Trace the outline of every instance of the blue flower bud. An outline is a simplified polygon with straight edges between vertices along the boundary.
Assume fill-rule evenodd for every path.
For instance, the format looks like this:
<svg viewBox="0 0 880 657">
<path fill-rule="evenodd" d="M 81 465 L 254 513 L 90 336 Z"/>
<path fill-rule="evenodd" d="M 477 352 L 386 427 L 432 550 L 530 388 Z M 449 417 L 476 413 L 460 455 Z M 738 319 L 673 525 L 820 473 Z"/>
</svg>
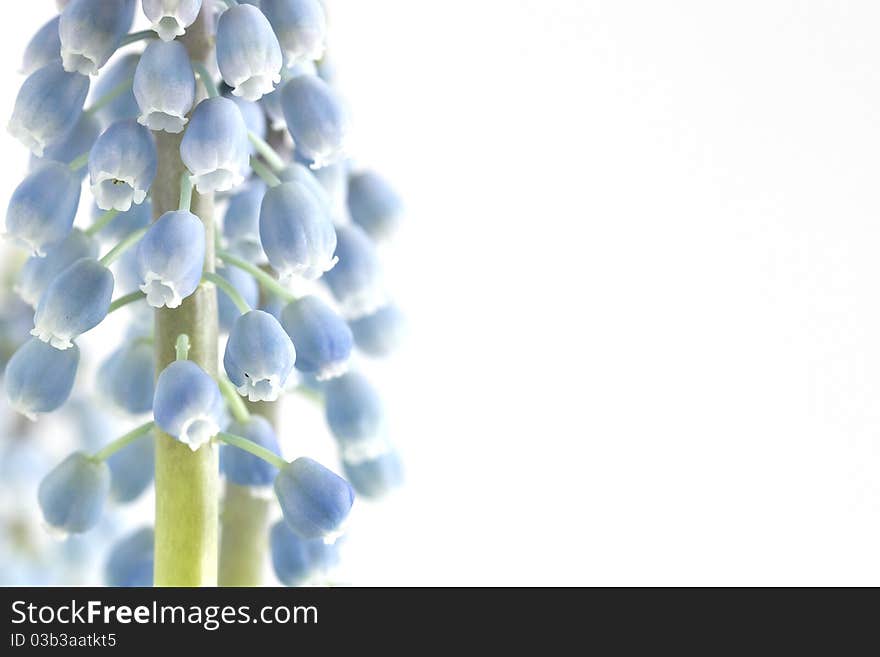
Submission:
<svg viewBox="0 0 880 657">
<path fill-rule="evenodd" d="M 324 388 L 325 408 L 325 416 L 331 432 L 343 447 L 359 443 L 371 442 L 380 439 L 384 440 L 385 422 L 384 410 L 379 395 L 367 379 L 359 373 L 351 372 L 328 382 Z"/>
<path fill-rule="evenodd" d="M 143 12 L 162 41 L 171 42 L 175 37 L 184 35 L 186 28 L 193 24 L 197 18 L 202 4 L 202 0 L 143 0 L 142 4 Z"/>
<path fill-rule="evenodd" d="M 71 0 L 60 15 L 59 31 L 61 46 L 61 55 L 65 70 L 86 75 L 95 75 L 117 49 L 133 23 L 136 0 Z"/>
<path fill-rule="evenodd" d="M 285 520 L 292 530 L 302 537 L 307 538 L 329 537 L 338 532 L 349 513 L 354 500 L 354 492 L 349 484 L 343 479 L 312 459 L 301 457 L 288 464 L 278 474 L 274 486 Z"/>
<path fill-rule="evenodd" d="M 387 357 L 396 350 L 403 339 L 406 329 L 406 321 L 404 316 L 396 305 L 388 304 L 371 313 L 349 321 L 349 325 L 352 330 L 357 347 L 368 355 L 376 357 Z"/>
<path fill-rule="evenodd" d="M 208 442 L 219 432 L 223 421 L 223 400 L 217 384 L 208 374 L 192 361 L 174 361 L 157 378 L 153 407 L 155 421 L 161 429 L 195 451 Z"/>
<path fill-rule="evenodd" d="M 17 294 L 32 307 L 36 307 L 44 291 L 57 275 L 81 258 L 98 258 L 98 242 L 81 231 L 74 229 L 65 239 L 48 250 L 45 257 L 31 256 L 22 267 L 15 288 Z"/>
<path fill-rule="evenodd" d="M 402 213 L 403 207 L 401 199 L 386 181 L 373 171 L 364 171 L 353 175 L 349 178 L 348 199 L 348 207 L 352 220 L 362 228 L 372 238 L 378 241 L 390 237 L 397 229 Z"/>
<path fill-rule="evenodd" d="M 278 40 L 268 20 L 260 10 L 250 5 L 238 5 L 228 9 L 221 14 L 216 28 L 216 49 L 218 67 L 224 80 L 233 90 L 234 95 L 253 101 L 272 91 L 281 78 L 282 55 Z"/>
<path fill-rule="evenodd" d="M 194 104 L 196 87 L 194 74 L 186 48 L 179 42 L 156 41 L 147 46 L 138 63 L 134 77 L 133 91 L 140 110 L 139 123 L 153 130 L 163 130 L 170 133 L 180 133 L 188 121 L 187 116 Z"/>
<path fill-rule="evenodd" d="M 154 559 L 154 533 L 152 528 L 146 527 L 136 531 L 120 540 L 111 550 L 104 571 L 106 585 L 112 587 L 151 587 L 153 583 Z"/>
<path fill-rule="evenodd" d="M 111 474 L 111 497 L 119 503 L 126 503 L 134 501 L 149 487 L 154 478 L 155 464 L 155 447 L 152 434 L 148 434 L 141 437 L 110 456 L 107 461 Z"/>
<path fill-rule="evenodd" d="M 94 87 L 92 95 L 92 102 L 102 98 L 128 80 L 133 78 L 140 58 L 140 54 L 130 53 L 116 60 L 103 71 Z M 98 110 L 96 114 L 105 126 L 120 120 L 135 119 L 139 116 L 139 109 L 134 94 L 133 89 L 129 89 Z"/>
<path fill-rule="evenodd" d="M 341 375 L 346 371 L 353 344 L 353 337 L 350 329 L 344 320 L 331 308 L 317 297 L 308 296 L 287 305 L 282 312 L 282 325 L 292 339 L 296 352 L 296 368 L 301 372 L 315 375 L 320 380 L 327 380 Z"/>
<path fill-rule="evenodd" d="M 124 345 L 113 352 L 103 363 L 97 373 L 97 387 L 101 395 L 117 409 L 134 415 L 146 413 L 152 409 L 154 390 L 155 367 L 152 346 L 141 340 Z"/>
<path fill-rule="evenodd" d="M 60 50 L 61 46 L 58 28 L 60 16 L 56 16 L 40 28 L 30 41 L 26 47 L 21 68 L 21 73 L 29 75 L 38 69 L 53 61 L 60 61 L 61 57 Z"/>
<path fill-rule="evenodd" d="M 283 521 L 279 521 L 270 529 L 270 551 L 274 571 L 279 581 L 284 585 L 293 587 L 302 585 L 308 581 L 314 572 L 313 566 L 307 545 L 310 541 L 299 536 Z M 319 542 L 323 543 L 322 539 L 313 539 Z"/>
<path fill-rule="evenodd" d="M 343 459 L 344 472 L 357 494 L 369 499 L 377 499 L 383 497 L 393 489 L 399 487 L 403 482 L 403 472 L 400 460 L 396 452 L 388 450 L 388 452 L 366 460 L 351 462 Z"/>
<path fill-rule="evenodd" d="M 386 296 L 383 286 L 381 263 L 373 243 L 360 227 L 356 225 L 337 226 L 337 248 L 336 253 L 339 260 L 336 266 L 324 276 L 324 280 L 348 317 L 355 318 L 372 313 L 386 303 Z"/>
<path fill-rule="evenodd" d="M 346 147 L 351 127 L 348 112 L 341 100 L 329 85 L 315 75 L 302 75 L 293 78 L 282 87 L 282 106 L 287 126 L 295 144 L 296 149 L 304 157 L 314 162 L 313 168 L 319 168 L 335 162 L 344 157 Z"/>
<path fill-rule="evenodd" d="M 92 258 L 82 258 L 57 275 L 45 290 L 36 309 L 33 328 L 31 334 L 58 349 L 63 350 L 71 348 L 73 339 L 98 325 L 108 313 L 114 287 L 114 277 L 107 267 Z"/>
<path fill-rule="evenodd" d="M 223 222 L 223 234 L 227 241 L 229 251 L 253 263 L 261 264 L 266 262 L 266 257 L 261 244 L 259 231 L 260 219 L 260 209 L 266 190 L 266 185 L 260 179 L 252 179 L 241 190 L 230 197 Z"/>
<path fill-rule="evenodd" d="M 191 178 L 199 193 L 209 193 L 213 191 L 226 191 L 240 184 L 249 165 L 250 145 L 247 134 L 247 126 L 236 104 L 227 98 L 217 97 L 204 100 L 196 106 L 182 140 L 180 151 L 183 162 L 192 174 Z"/>
<path fill-rule="evenodd" d="M 255 307 L 259 300 L 259 287 L 254 277 L 238 268 L 234 267 L 218 267 L 216 273 L 229 282 L 243 298 L 250 307 Z M 241 314 L 233 301 L 222 291 L 218 291 L 218 312 L 220 329 L 227 334 Z"/>
<path fill-rule="evenodd" d="M 42 159 L 32 154 L 29 169 L 33 171 L 47 161 L 54 161 L 69 165 L 74 160 L 91 149 L 101 132 L 101 125 L 99 121 L 94 115 L 83 113 L 75 125 L 62 137 L 46 147 Z M 83 168 L 75 174 L 82 177 L 88 172 Z"/>
<path fill-rule="evenodd" d="M 259 310 L 252 310 L 237 318 L 230 332 L 224 355 L 224 367 L 229 378 L 242 396 L 246 396 L 251 401 L 275 401 L 283 390 L 297 358 L 293 343 L 279 322 L 271 315 Z"/>
<path fill-rule="evenodd" d="M 299 182 L 304 186 L 317 198 L 328 213 L 331 211 L 331 202 L 326 190 L 312 171 L 302 164 L 295 162 L 290 162 L 286 168 L 278 174 L 279 179 L 285 182 Z"/>
<path fill-rule="evenodd" d="M 155 222 L 139 242 L 137 253 L 141 284 L 140 288 L 147 296 L 147 303 L 154 308 L 178 308 L 183 300 L 195 291 L 201 280 L 206 250 L 204 225 L 196 215 L 186 211 L 173 211 L 166 213 Z"/>
<path fill-rule="evenodd" d="M 222 444 L 220 457 L 222 469 L 228 480 L 240 486 L 268 486 L 272 484 L 278 473 L 277 467 L 239 448 Z M 280 454 L 280 449 L 276 435 L 270 423 L 259 415 L 252 415 L 246 423 L 233 423 L 228 428 L 229 433 L 244 437 L 276 454 Z"/>
<path fill-rule="evenodd" d="M 79 203 L 81 187 L 81 179 L 62 164 L 50 160 L 28 175 L 16 189 L 9 201 L 6 218 L 7 234 L 39 256 L 44 256 L 48 250 L 66 238 L 70 233 Z"/>
<path fill-rule="evenodd" d="M 323 204 L 307 187 L 297 182 L 287 182 L 271 188 L 266 191 L 261 207 L 259 224 L 261 242 L 270 264 L 283 278 L 298 277 L 313 281 L 335 266 L 336 232 Z"/>
<path fill-rule="evenodd" d="M 284 56 L 285 65 L 290 66 L 302 61 L 311 61 L 321 59 L 325 48 L 326 30 L 326 18 L 323 8 L 318 0 L 263 0 L 260 6 L 275 31 Z"/>
<path fill-rule="evenodd" d="M 99 208 L 106 210 L 114 209 L 122 211 L 130 210 L 132 204 L 142 204 L 157 173 L 158 159 L 156 147 L 150 131 L 133 120 L 123 120 L 111 124 L 97 140 L 89 153 L 89 173 L 92 193 Z"/>
<path fill-rule="evenodd" d="M 262 108 L 258 103 L 246 100 L 235 96 L 228 98 L 233 101 L 239 109 L 245 122 L 247 129 L 263 139 L 265 139 L 267 129 L 266 118 Z M 256 152 L 254 146 L 249 141 L 250 151 L 252 154 Z"/>
<path fill-rule="evenodd" d="M 105 463 L 93 460 L 85 454 L 77 452 L 69 456 L 43 478 L 38 488 L 38 501 L 46 523 L 53 529 L 66 533 L 82 533 L 94 527 L 99 522 L 110 485 L 110 475 L 108 467 Z"/>
<path fill-rule="evenodd" d="M 89 90 L 89 78 L 78 74 L 65 72 L 60 62 L 53 61 L 32 73 L 24 82 L 17 96 L 12 116 L 8 125 L 8 132 L 23 144 L 36 156 L 42 157 L 47 146 L 60 139 L 74 126 L 79 119 Z"/>
<path fill-rule="evenodd" d="M 117 214 L 108 225 L 101 229 L 98 235 L 102 242 L 109 244 L 115 244 L 132 233 L 148 226 L 152 219 L 152 205 L 151 198 L 147 197 L 141 204 L 134 205 L 128 210 Z M 106 212 L 94 204 L 92 213 L 92 217 L 96 220 Z M 126 251 L 124 258 L 136 251 Z"/>
<path fill-rule="evenodd" d="M 79 360 L 79 349 L 75 345 L 70 349 L 61 351 L 35 338 L 32 338 L 21 346 L 8 362 L 5 372 L 5 388 L 10 404 L 15 410 L 34 420 L 38 414 L 52 412 L 64 404 L 69 397 L 73 387 Z"/>
</svg>

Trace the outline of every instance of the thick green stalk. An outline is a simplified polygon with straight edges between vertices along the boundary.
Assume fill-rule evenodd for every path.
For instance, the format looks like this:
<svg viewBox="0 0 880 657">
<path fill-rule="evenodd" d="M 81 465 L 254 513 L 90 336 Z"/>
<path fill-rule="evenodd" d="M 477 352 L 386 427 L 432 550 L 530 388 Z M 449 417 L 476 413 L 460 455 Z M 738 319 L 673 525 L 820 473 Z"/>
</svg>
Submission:
<svg viewBox="0 0 880 657">
<path fill-rule="evenodd" d="M 214 586 L 217 582 L 219 476 L 218 471 L 218 448 L 212 444 L 205 445 L 195 452 L 162 432 L 156 432 L 156 497 L 154 582 L 156 586 Z M 177 309 L 158 309 L 155 314 L 155 346 L 157 374 L 175 359 L 175 343 L 180 334 L 188 334 L 191 345 L 188 357 L 212 376 L 216 375 L 218 356 L 217 300 L 214 285 L 202 285 Z M 157 131 L 156 137 L 159 160 L 158 173 L 152 188 L 154 220 L 168 211 L 177 210 L 180 199 L 180 184 L 184 170 L 179 153 L 181 136 Z M 182 40 L 195 60 L 203 60 L 210 51 L 210 3 L 205 3 L 199 18 Z M 213 196 L 193 193 L 191 210 L 205 223 L 207 249 L 205 271 L 214 271 Z"/>
</svg>

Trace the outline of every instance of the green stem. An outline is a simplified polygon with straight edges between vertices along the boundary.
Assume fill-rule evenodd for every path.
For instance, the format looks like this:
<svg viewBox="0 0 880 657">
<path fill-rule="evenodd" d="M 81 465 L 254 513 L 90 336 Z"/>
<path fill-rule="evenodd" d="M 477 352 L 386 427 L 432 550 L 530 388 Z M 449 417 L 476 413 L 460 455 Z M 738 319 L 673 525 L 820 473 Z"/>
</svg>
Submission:
<svg viewBox="0 0 880 657">
<path fill-rule="evenodd" d="M 231 382 L 226 377 L 221 375 L 217 380 L 219 387 L 236 422 L 241 423 L 247 423 L 250 419 L 250 414 L 243 400 Z"/>
<path fill-rule="evenodd" d="M 286 165 L 284 161 L 278 153 L 264 140 L 255 133 L 249 130 L 248 135 L 249 140 L 254 146 L 258 154 L 262 156 L 274 171 L 279 172 L 285 169 Z"/>
<path fill-rule="evenodd" d="M 217 251 L 217 256 L 225 263 L 243 270 L 252 275 L 266 289 L 286 302 L 296 301 L 297 297 L 267 273 L 255 265 L 235 256 L 227 251 L 222 249 Z"/>
<path fill-rule="evenodd" d="M 177 338 L 175 345 L 175 360 L 180 361 L 187 360 L 190 348 L 190 342 L 188 334 L 180 334 Z"/>
<path fill-rule="evenodd" d="M 149 229 L 143 228 L 134 232 L 127 236 L 117 244 L 107 253 L 99 259 L 99 262 L 105 266 L 109 266 L 114 262 L 129 248 L 138 242 Z"/>
<path fill-rule="evenodd" d="M 153 429 L 155 424 L 152 420 L 136 428 L 113 441 L 94 454 L 92 460 L 103 462 L 112 455 L 133 442 Z"/>
<path fill-rule="evenodd" d="M 94 235 L 105 227 L 115 218 L 119 215 L 119 210 L 112 209 L 103 213 L 92 225 L 85 229 L 84 233 L 91 236 Z"/>
<path fill-rule="evenodd" d="M 249 312 L 251 308 L 238 291 L 225 279 L 221 276 L 214 273 L 205 273 L 202 279 L 215 285 L 225 293 L 235 305 L 241 314 Z"/>
<path fill-rule="evenodd" d="M 270 187 L 274 187 L 280 185 L 281 181 L 270 168 L 254 157 L 250 157 L 250 165 L 255 174 L 256 174 Z"/>
<path fill-rule="evenodd" d="M 221 546 L 219 562 L 219 585 L 226 587 L 251 587 L 260 586 L 263 582 L 265 558 L 268 552 L 268 526 L 273 500 L 250 487 L 237 485 L 227 480 L 220 519 L 221 525 Z"/>
<path fill-rule="evenodd" d="M 188 171 L 186 171 L 181 175 L 179 200 L 178 209 L 190 212 L 192 201 L 193 185 Z"/>
<path fill-rule="evenodd" d="M 146 298 L 146 295 L 139 290 L 123 296 L 113 301 L 110 305 L 108 311 L 108 315 L 125 306 Z"/>
<path fill-rule="evenodd" d="M 193 69 L 198 75 L 202 83 L 205 87 L 208 97 L 213 98 L 219 96 L 219 92 L 215 83 L 204 64 L 200 62 L 192 62 Z"/>
<path fill-rule="evenodd" d="M 70 162 L 68 166 L 71 172 L 75 172 L 85 167 L 88 163 L 90 152 L 85 152 L 74 159 Z"/>
<path fill-rule="evenodd" d="M 288 464 L 280 456 L 246 438 L 225 432 L 221 432 L 217 434 L 217 440 L 224 443 L 246 451 L 280 469 L 284 468 Z"/>
<path fill-rule="evenodd" d="M 151 29 L 134 32 L 124 36 L 120 43 L 119 48 L 126 46 L 141 40 L 157 38 L 156 32 Z"/>
<path fill-rule="evenodd" d="M 122 95 L 132 88 L 133 81 L 133 77 L 127 79 L 115 86 L 109 91 L 98 99 L 88 108 L 84 110 L 84 114 L 91 115 L 108 105 Z"/>
</svg>

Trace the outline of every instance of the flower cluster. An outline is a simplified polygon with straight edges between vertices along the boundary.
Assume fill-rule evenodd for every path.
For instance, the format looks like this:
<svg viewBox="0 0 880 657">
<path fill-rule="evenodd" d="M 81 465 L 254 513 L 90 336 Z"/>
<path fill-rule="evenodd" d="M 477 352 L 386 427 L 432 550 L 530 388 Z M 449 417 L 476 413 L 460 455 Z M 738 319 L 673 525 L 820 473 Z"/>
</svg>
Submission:
<svg viewBox="0 0 880 657">
<path fill-rule="evenodd" d="M 44 477 L 37 493 L 46 524 L 63 533 L 83 533 L 97 525 L 108 497 L 122 503 L 137 498 L 153 481 L 153 441 L 170 437 L 195 451 L 220 447 L 221 470 L 229 484 L 255 491 L 273 489 L 283 518 L 269 531 L 273 565 L 281 582 L 295 586 L 325 572 L 338 560 L 333 540 L 340 534 L 356 496 L 378 498 L 400 483 L 402 475 L 379 394 L 357 363 L 390 355 L 400 343 L 405 321 L 386 291 L 379 250 L 399 226 L 403 203 L 386 181 L 375 172 L 353 166 L 348 151 L 351 126 L 348 110 L 324 65 L 328 21 L 320 0 L 202 0 L 69 0 L 59 15 L 38 30 L 26 49 L 22 67 L 25 77 L 7 128 L 32 154 L 30 169 L 8 202 L 6 232 L 29 256 L 18 275 L 15 291 L 34 310 L 31 335 L 8 360 L 4 384 L 11 407 L 31 418 L 58 410 L 70 397 L 80 365 L 79 337 L 99 326 L 109 314 L 127 306 L 131 323 L 124 339 L 97 368 L 96 397 L 116 412 L 144 422 L 96 451 L 75 451 Z M 305 456 L 286 461 L 277 427 L 259 413 L 259 404 L 276 403 L 289 392 L 320 402 L 339 451 L 341 475 Z M 195 324 L 177 337 L 176 359 L 157 373 L 158 337 L 142 311 L 183 312 L 199 290 L 218 295 L 217 316 L 210 321 L 225 339 L 219 376 L 211 376 L 215 364 L 190 359 L 191 343 L 202 327 Z M 152 578 L 154 530 L 147 526 L 128 536 L 114 548 L 106 568 L 109 584 L 147 584 Z M 214 44 L 207 59 L 193 56 L 186 37 L 199 24 Z M 84 176 L 93 198 L 89 226 L 75 228 Z M 196 194 L 226 205 L 221 223 L 192 202 Z M 151 29 L 132 33 L 138 4 Z M 169 174 L 180 197 L 174 208 L 167 208 Z M 158 144 L 175 143 L 170 157 Z M 146 41 L 137 54 L 128 47 Z"/>
</svg>

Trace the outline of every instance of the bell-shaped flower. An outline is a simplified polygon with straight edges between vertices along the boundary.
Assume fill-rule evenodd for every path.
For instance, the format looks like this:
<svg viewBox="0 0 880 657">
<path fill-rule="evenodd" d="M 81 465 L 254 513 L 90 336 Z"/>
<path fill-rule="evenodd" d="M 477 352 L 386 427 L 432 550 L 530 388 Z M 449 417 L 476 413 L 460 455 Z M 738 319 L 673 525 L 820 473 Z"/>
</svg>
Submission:
<svg viewBox="0 0 880 657">
<path fill-rule="evenodd" d="M 108 457 L 107 462 L 111 472 L 111 486 L 110 493 L 112 498 L 119 503 L 126 503 L 134 501 L 146 490 L 154 479 L 155 461 L 155 447 L 152 432 L 138 438 L 134 441 Z"/>
<path fill-rule="evenodd" d="M 31 256 L 24 264 L 21 269 L 14 290 L 27 303 L 35 308 L 45 290 L 57 275 L 81 258 L 97 258 L 99 249 L 98 241 L 78 229 L 74 229 L 66 238 L 48 250 L 45 257 Z"/>
<path fill-rule="evenodd" d="M 324 388 L 325 410 L 325 418 L 334 437 L 342 447 L 383 439 L 385 430 L 385 417 L 382 402 L 376 390 L 364 376 L 355 372 L 351 372 L 328 382 Z"/>
<path fill-rule="evenodd" d="M 59 24 L 60 16 L 56 16 L 38 30 L 27 45 L 25 51 L 20 72 L 25 75 L 29 75 L 38 69 L 53 61 L 60 61 L 61 57 L 60 51 L 61 47 L 59 32 Z"/>
<path fill-rule="evenodd" d="M 81 258 L 57 275 L 43 293 L 34 316 L 34 327 L 31 331 L 32 335 L 60 350 L 70 349 L 73 345 L 72 340 L 96 326 L 106 317 L 111 301 L 114 285 L 114 278 L 110 270 L 98 261 L 91 258 Z"/>
<path fill-rule="evenodd" d="M 143 12 L 162 41 L 169 42 L 175 39 L 175 37 L 184 35 L 187 27 L 193 24 L 197 18 L 202 4 L 202 0 L 143 0 L 142 4 Z"/>
<path fill-rule="evenodd" d="M 278 40 L 267 18 L 257 7 L 242 4 L 229 8 L 221 14 L 217 24 L 216 41 L 217 63 L 223 80 L 232 88 L 232 94 L 251 101 L 259 100 L 263 95 L 272 91 L 281 78 L 282 54 Z"/>
<path fill-rule="evenodd" d="M 221 468 L 228 480 L 237 485 L 259 487 L 270 486 L 279 472 L 275 466 L 260 458 L 236 447 L 228 445 L 222 445 L 220 455 Z M 243 423 L 234 422 L 226 429 L 229 433 L 241 436 L 274 453 L 280 455 L 280 449 L 276 435 L 270 423 L 262 417 L 257 415 L 252 415 L 248 421 Z"/>
<path fill-rule="evenodd" d="M 95 75 L 117 49 L 133 23 L 136 4 L 136 0 L 71 0 L 61 13 L 59 27 L 62 60 L 65 70 L 86 75 Z"/>
<path fill-rule="evenodd" d="M 123 412 L 137 415 L 149 412 L 153 403 L 155 371 L 153 349 L 147 342 L 136 340 L 117 349 L 101 364 L 96 377 L 98 391 L 112 406 Z"/>
<path fill-rule="evenodd" d="M 33 171 L 47 161 L 53 161 L 69 165 L 74 160 L 90 150 L 102 131 L 101 123 L 95 115 L 83 113 L 77 122 L 63 137 L 49 145 L 44 150 L 43 158 L 31 155 L 29 170 Z M 84 167 L 75 172 L 81 178 L 86 175 L 88 169 Z"/>
<path fill-rule="evenodd" d="M 403 211 L 403 205 L 401 199 L 390 185 L 376 173 L 371 171 L 364 171 L 353 175 L 349 178 L 347 203 L 351 218 L 357 224 L 374 240 L 379 241 L 389 238 L 397 230 Z"/>
<path fill-rule="evenodd" d="M 90 85 L 89 78 L 79 74 L 66 72 L 59 61 L 52 61 L 34 72 L 25 80 L 16 98 L 13 113 L 8 125 L 8 132 L 38 157 L 42 157 L 47 146 L 64 137 L 80 118 Z"/>
<path fill-rule="evenodd" d="M 303 373 L 315 375 L 319 381 L 335 378 L 345 373 L 353 345 L 352 333 L 346 322 L 330 307 L 316 296 L 308 296 L 287 305 L 282 312 L 281 323 L 293 342 L 296 352 L 296 369 Z"/>
<path fill-rule="evenodd" d="M 156 147 L 149 129 L 132 120 L 124 120 L 111 124 L 96 141 L 89 154 L 89 173 L 92 192 L 99 209 L 126 211 L 134 204 L 139 204 L 143 202 L 157 173 L 158 159 Z"/>
<path fill-rule="evenodd" d="M 144 527 L 120 539 L 111 549 L 104 570 L 104 577 L 106 585 L 110 587 L 152 587 L 154 575 L 154 530 L 149 527 Z"/>
<path fill-rule="evenodd" d="M 132 80 L 140 58 L 140 54 L 134 53 L 129 53 L 117 59 L 100 73 L 91 95 L 90 103 L 94 103 L 115 91 L 122 85 Z M 135 119 L 139 116 L 140 112 L 132 86 L 122 93 L 113 97 L 109 102 L 98 109 L 95 113 L 104 127 L 120 120 Z"/>
<path fill-rule="evenodd" d="M 312 167 L 319 168 L 336 162 L 344 157 L 351 129 L 349 114 L 342 101 L 331 87 L 316 75 L 300 75 L 292 79 L 282 87 L 281 101 L 286 123 L 297 150 L 303 157 L 313 162 Z"/>
<path fill-rule="evenodd" d="M 352 224 L 337 227 L 337 250 L 338 264 L 323 278 L 348 318 L 357 318 L 371 313 L 387 303 L 387 296 L 384 289 L 381 264 L 374 244 L 359 226 Z"/>
<path fill-rule="evenodd" d="M 286 182 L 267 190 L 263 199 L 260 214 L 260 233 L 261 243 L 270 263 L 282 278 L 296 277 L 314 281 L 336 265 L 335 251 L 337 246 L 336 231 L 324 205 L 306 186 L 298 182 Z"/>
<path fill-rule="evenodd" d="M 217 268 L 216 273 L 227 281 L 241 296 L 250 307 L 256 307 L 259 301 L 259 285 L 252 275 L 236 267 L 221 267 Z M 218 306 L 219 326 L 221 331 L 229 333 L 236 321 L 242 314 L 233 301 L 223 291 L 218 291 Z"/>
<path fill-rule="evenodd" d="M 238 317 L 230 332 L 223 359 L 224 367 L 229 378 L 242 396 L 246 396 L 251 401 L 275 401 L 282 392 L 293 369 L 297 356 L 291 339 L 276 318 L 264 311 L 252 310 Z"/>
<path fill-rule="evenodd" d="M 66 534 L 86 532 L 99 522 L 110 485 L 110 473 L 106 463 L 94 460 L 82 452 L 74 452 L 45 476 L 38 486 L 38 501 L 46 524 L 55 531 Z"/>
<path fill-rule="evenodd" d="M 343 467 L 346 478 L 350 483 L 358 495 L 368 499 L 378 499 L 385 496 L 392 490 L 399 487 L 403 482 L 403 471 L 399 456 L 395 451 L 390 450 L 365 460 L 349 461 L 343 458 Z"/>
<path fill-rule="evenodd" d="M 186 48 L 179 42 L 155 41 L 146 48 L 140 59 L 134 76 L 133 91 L 140 110 L 139 123 L 153 130 L 161 130 L 171 133 L 180 133 L 187 122 L 187 115 L 192 108 L 195 100 L 195 77 Z"/>
<path fill-rule="evenodd" d="M 249 164 L 250 147 L 244 118 L 235 103 L 227 98 L 216 97 L 201 101 L 195 108 L 182 140 L 180 150 L 181 158 L 191 174 L 191 180 L 200 194 L 229 190 L 241 183 Z"/>
<path fill-rule="evenodd" d="M 79 349 L 74 345 L 71 349 L 59 350 L 35 338 L 31 338 L 20 347 L 7 363 L 4 376 L 6 394 L 12 408 L 31 419 L 36 419 L 37 415 L 54 411 L 66 402 L 72 390 L 79 362 Z"/>
<path fill-rule="evenodd" d="M 66 238 L 72 229 L 80 198 L 81 180 L 67 166 L 51 161 L 45 163 L 29 174 L 13 193 L 8 205 L 6 219 L 6 229 L 9 236 L 38 256 L 44 256 L 48 250 Z"/>
<path fill-rule="evenodd" d="M 349 321 L 349 325 L 352 330 L 357 347 L 367 355 L 375 357 L 387 357 L 397 349 L 402 341 L 406 332 L 406 318 L 395 304 L 390 303 L 368 314 Z"/>
<path fill-rule="evenodd" d="M 329 215 L 332 211 L 331 202 L 326 190 L 317 177 L 309 168 L 304 165 L 297 162 L 290 162 L 283 171 L 278 173 L 279 179 L 284 182 L 298 182 L 305 186 L 322 204 Z"/>
<path fill-rule="evenodd" d="M 178 308 L 183 300 L 195 291 L 201 280 L 206 250 L 204 225 L 196 215 L 186 211 L 173 211 L 166 213 L 151 225 L 138 244 L 137 259 L 141 283 L 140 288 L 147 296 L 147 303 L 154 308 Z"/>
<path fill-rule="evenodd" d="M 153 407 L 154 418 L 158 426 L 168 434 L 188 446 L 195 451 L 208 442 L 220 431 L 223 420 L 223 400 L 216 382 L 208 374 L 192 361 L 183 360 L 173 362 L 164 369 L 157 379 Z"/>
<path fill-rule="evenodd" d="M 328 544 L 322 539 L 304 539 L 293 531 L 282 519 L 272 526 L 270 533 L 270 550 L 273 569 L 279 581 L 286 586 L 294 587 L 303 585 L 311 579 L 323 574 L 338 563 L 339 558 L 337 544 Z"/>
<path fill-rule="evenodd" d="M 286 67 L 304 61 L 312 61 L 321 59 L 325 48 L 327 26 L 325 13 L 320 0 L 261 0 L 260 7 L 275 31 L 283 53 Z"/>
<path fill-rule="evenodd" d="M 291 529 L 300 536 L 306 538 L 331 538 L 339 533 L 349 513 L 354 501 L 354 491 L 345 480 L 315 461 L 306 457 L 301 457 L 286 465 L 279 473 L 275 481 L 274 488 L 286 522 Z"/>
<path fill-rule="evenodd" d="M 266 256 L 263 250 L 260 239 L 260 209 L 266 190 L 266 184 L 258 178 L 251 180 L 233 195 L 229 199 L 223 222 L 223 235 L 227 242 L 227 247 L 230 252 L 256 264 L 262 264 L 266 262 Z"/>
</svg>

